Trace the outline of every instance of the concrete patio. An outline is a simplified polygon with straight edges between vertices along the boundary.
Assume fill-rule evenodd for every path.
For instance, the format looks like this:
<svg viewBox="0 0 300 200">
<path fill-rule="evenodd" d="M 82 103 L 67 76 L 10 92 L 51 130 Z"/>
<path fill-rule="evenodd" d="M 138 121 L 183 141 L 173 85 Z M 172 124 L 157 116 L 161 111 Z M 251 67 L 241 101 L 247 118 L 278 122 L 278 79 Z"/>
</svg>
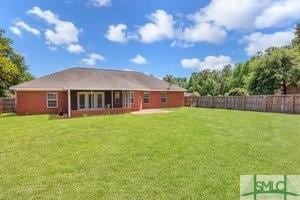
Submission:
<svg viewBox="0 0 300 200">
<path fill-rule="evenodd" d="M 143 109 L 143 110 L 131 112 L 131 114 L 140 115 L 147 114 L 151 114 L 164 113 L 168 113 L 172 112 L 171 110 L 159 109 Z"/>
</svg>

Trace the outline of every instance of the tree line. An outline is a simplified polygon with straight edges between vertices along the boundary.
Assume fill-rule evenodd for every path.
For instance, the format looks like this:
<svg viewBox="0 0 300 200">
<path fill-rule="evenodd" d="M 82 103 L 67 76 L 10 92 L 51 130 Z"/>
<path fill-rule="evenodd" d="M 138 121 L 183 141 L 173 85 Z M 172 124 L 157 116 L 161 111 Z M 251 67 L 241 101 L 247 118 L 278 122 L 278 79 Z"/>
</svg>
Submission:
<svg viewBox="0 0 300 200">
<path fill-rule="evenodd" d="M 281 90 L 283 94 L 287 94 L 287 88 L 289 84 L 294 84 L 298 87 L 300 87 L 300 24 L 298 24 L 295 29 L 295 37 L 289 45 L 281 47 L 271 47 L 263 52 L 259 52 L 255 55 L 245 62 L 236 64 L 235 66 L 228 65 L 224 66 L 222 70 L 204 70 L 200 72 L 193 72 L 189 78 L 176 77 L 172 75 L 166 75 L 163 79 L 172 84 L 176 84 L 187 89 L 189 93 L 193 93 L 195 95 L 208 96 L 229 95 L 227 96 L 248 95 L 248 94 L 255 95 L 264 95 L 273 94 L 277 91 Z"/>
</svg>

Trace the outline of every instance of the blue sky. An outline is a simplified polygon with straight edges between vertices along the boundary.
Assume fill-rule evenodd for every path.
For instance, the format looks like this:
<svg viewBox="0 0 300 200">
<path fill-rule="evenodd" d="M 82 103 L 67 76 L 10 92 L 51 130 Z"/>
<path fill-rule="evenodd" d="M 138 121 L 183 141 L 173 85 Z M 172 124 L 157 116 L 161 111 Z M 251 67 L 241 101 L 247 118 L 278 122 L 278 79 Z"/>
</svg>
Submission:
<svg viewBox="0 0 300 200">
<path fill-rule="evenodd" d="M 300 18 L 300 0 L 228 0 L 196 1 L 168 0 L 161 1 L 129 0 L 48 0 L 41 1 L 31 0 L 4 0 L 0 8 L 0 26 L 13 41 L 17 51 L 24 55 L 31 72 L 37 77 L 61 70 L 73 66 L 81 66 L 140 71 L 162 77 L 167 74 L 172 74 L 178 76 L 189 76 L 192 72 L 207 69 L 219 69 L 226 64 L 244 61 L 256 52 L 261 51 L 271 46 L 281 46 L 289 43 L 293 37 L 293 28 Z"/>
</svg>

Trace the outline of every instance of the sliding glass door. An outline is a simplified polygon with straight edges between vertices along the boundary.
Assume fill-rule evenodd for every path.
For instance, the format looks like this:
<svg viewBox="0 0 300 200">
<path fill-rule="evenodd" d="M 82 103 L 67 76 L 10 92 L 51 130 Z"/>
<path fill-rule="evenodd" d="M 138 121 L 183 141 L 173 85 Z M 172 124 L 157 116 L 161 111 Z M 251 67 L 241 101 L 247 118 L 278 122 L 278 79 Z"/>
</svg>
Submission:
<svg viewBox="0 0 300 200">
<path fill-rule="evenodd" d="M 104 93 L 102 92 L 79 92 L 77 93 L 78 105 L 78 109 L 89 109 L 104 108 Z"/>
</svg>

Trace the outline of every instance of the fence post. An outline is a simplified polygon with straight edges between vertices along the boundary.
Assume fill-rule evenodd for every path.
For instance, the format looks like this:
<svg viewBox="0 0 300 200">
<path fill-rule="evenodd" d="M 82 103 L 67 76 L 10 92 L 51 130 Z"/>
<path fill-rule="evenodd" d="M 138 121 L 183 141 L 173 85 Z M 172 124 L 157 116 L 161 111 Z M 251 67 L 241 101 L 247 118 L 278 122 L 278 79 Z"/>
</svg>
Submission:
<svg viewBox="0 0 300 200">
<path fill-rule="evenodd" d="M 245 110 L 245 96 L 243 96 L 243 110 Z"/>
<path fill-rule="evenodd" d="M 225 99 L 225 109 L 227 109 L 228 103 L 228 96 L 226 96 Z"/>
<path fill-rule="evenodd" d="M 2 99 L 0 97 L 0 115 L 2 112 Z"/>
<path fill-rule="evenodd" d="M 267 112 L 268 111 L 267 106 L 267 96 L 264 96 L 265 104 L 265 112 Z"/>
<path fill-rule="evenodd" d="M 295 111 L 295 95 L 292 95 L 292 112 L 294 115 Z"/>
</svg>

